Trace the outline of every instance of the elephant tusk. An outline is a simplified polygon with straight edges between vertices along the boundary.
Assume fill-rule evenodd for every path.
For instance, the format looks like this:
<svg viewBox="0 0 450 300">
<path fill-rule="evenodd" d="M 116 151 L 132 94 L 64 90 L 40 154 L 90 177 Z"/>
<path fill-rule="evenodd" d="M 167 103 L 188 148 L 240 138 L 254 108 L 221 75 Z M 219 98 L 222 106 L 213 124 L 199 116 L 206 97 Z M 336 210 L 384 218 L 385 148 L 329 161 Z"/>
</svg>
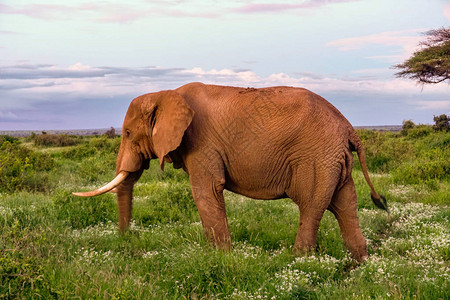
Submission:
<svg viewBox="0 0 450 300">
<path fill-rule="evenodd" d="M 121 171 L 111 182 L 96 190 L 87 192 L 73 192 L 72 194 L 76 196 L 85 197 L 91 197 L 100 195 L 110 191 L 117 187 L 120 184 L 126 179 L 129 173 L 125 171 Z"/>
</svg>

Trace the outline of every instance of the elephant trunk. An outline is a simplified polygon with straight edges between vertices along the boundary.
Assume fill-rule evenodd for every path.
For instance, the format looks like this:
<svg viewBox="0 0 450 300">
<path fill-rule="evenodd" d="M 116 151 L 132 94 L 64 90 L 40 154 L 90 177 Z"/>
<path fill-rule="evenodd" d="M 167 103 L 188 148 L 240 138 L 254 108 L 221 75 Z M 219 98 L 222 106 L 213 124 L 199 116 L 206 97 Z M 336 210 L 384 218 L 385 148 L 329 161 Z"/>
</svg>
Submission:
<svg viewBox="0 0 450 300">
<path fill-rule="evenodd" d="M 127 180 L 129 181 L 122 183 L 117 189 L 117 202 L 118 206 L 119 224 L 119 230 L 122 234 L 128 229 L 131 218 L 132 212 L 132 203 L 133 191 L 134 181 Z"/>
<path fill-rule="evenodd" d="M 117 195 L 118 212 L 119 220 L 119 231 L 122 233 L 126 232 L 129 226 L 131 220 L 132 214 L 132 207 L 133 191 L 134 185 L 142 175 L 144 169 L 141 169 L 136 172 L 130 173 L 126 180 L 121 183 L 116 189 Z"/>
</svg>

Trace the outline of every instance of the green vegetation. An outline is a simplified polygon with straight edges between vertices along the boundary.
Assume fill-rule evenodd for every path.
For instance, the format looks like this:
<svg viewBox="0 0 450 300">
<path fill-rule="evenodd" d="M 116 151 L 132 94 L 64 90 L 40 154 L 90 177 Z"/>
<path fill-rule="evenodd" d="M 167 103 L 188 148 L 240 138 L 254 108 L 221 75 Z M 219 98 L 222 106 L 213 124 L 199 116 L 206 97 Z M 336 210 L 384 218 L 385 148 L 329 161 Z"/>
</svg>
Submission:
<svg viewBox="0 0 450 300">
<path fill-rule="evenodd" d="M 49 134 L 45 133 L 38 135 L 34 133 L 30 136 L 30 138 L 34 143 L 37 146 L 57 146 L 59 147 L 72 146 L 78 143 L 79 141 L 79 137 L 66 135 L 67 134 Z"/>
<path fill-rule="evenodd" d="M 3 137 L 0 141 L 4 140 L 0 147 L 0 192 L 11 192 L 17 190 L 23 189 L 41 191 L 48 190 L 48 173 L 54 166 L 53 160 L 50 156 L 43 153 L 37 153 L 20 145 L 19 141 Z"/>
<path fill-rule="evenodd" d="M 188 178 L 185 173 L 167 166 L 165 172 L 160 171 L 158 162 L 154 161 L 136 186 L 131 231 L 123 235 L 118 234 L 115 195 L 109 194 L 90 199 L 74 197 L 71 192 L 95 187 L 108 181 L 114 176 L 115 164 L 120 138 L 96 137 L 77 138 L 77 143 L 67 147 L 43 146 L 9 137 L 0 137 L 0 299 L 51 299 L 55 298 L 112 299 L 356 299 L 378 298 L 399 299 L 447 299 L 450 294 L 450 185 L 449 181 L 450 131 L 434 131 L 431 126 L 415 125 L 400 133 L 359 130 L 366 149 L 367 160 L 376 188 L 388 198 L 391 213 L 387 214 L 373 206 L 368 188 L 357 161 L 353 173 L 358 193 L 359 217 L 370 255 L 369 260 L 359 265 L 351 259 L 344 245 L 334 216 L 327 211 L 320 225 L 317 252 L 305 257 L 295 257 L 292 253 L 298 222 L 298 208 L 288 199 L 269 201 L 253 200 L 228 192 L 225 196 L 234 250 L 226 254 L 211 248 L 204 238 L 198 214 L 191 195 Z"/>
</svg>

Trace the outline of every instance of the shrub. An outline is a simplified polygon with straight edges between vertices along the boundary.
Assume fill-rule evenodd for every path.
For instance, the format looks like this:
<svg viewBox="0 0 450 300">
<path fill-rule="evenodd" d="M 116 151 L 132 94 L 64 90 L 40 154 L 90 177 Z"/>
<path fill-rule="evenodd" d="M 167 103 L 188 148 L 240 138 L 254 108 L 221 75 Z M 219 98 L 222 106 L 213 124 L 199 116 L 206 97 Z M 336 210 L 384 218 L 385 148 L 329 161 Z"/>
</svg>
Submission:
<svg viewBox="0 0 450 300">
<path fill-rule="evenodd" d="M 434 129 L 437 131 L 449 131 L 450 129 L 450 117 L 445 114 L 443 114 L 439 116 L 434 116 L 433 120 L 435 121 L 435 125 L 433 125 L 433 129 Z"/>
<path fill-rule="evenodd" d="M 39 135 L 35 135 L 32 137 L 36 146 L 57 146 L 61 147 L 68 146 L 72 146 L 78 143 L 78 141 L 75 136 L 69 136 L 65 134 L 60 134 L 56 135 L 50 134 L 43 134 Z"/>
<path fill-rule="evenodd" d="M 11 142 L 9 143 L 19 142 L 19 139 L 18 138 L 6 135 L 0 135 L 0 145 L 1 145 L 6 141 Z"/>
<path fill-rule="evenodd" d="M 443 157 L 439 154 L 434 158 L 424 158 L 418 159 L 412 162 L 404 163 L 398 168 L 393 172 L 393 181 L 400 182 L 408 184 L 413 184 L 428 183 L 433 180 L 449 180 L 450 168 L 450 162 L 447 157 Z M 436 150 L 435 152 L 442 153 L 442 151 Z"/>
<path fill-rule="evenodd" d="M 121 140 L 119 136 L 113 139 L 108 138 L 105 136 L 101 136 L 97 137 L 90 138 L 88 142 L 78 145 L 63 153 L 64 157 L 68 157 L 66 158 L 81 160 L 85 158 L 93 157 L 99 154 L 110 154 L 117 155 L 120 145 Z"/>
<path fill-rule="evenodd" d="M 366 154 L 367 165 L 370 171 L 386 172 L 390 171 L 399 165 L 402 160 L 410 158 L 415 155 L 415 150 L 411 142 L 398 137 L 399 136 L 388 132 L 384 132 L 363 130 L 364 131 L 357 131 L 363 143 Z M 355 167 L 360 169 L 359 160 L 356 159 Z"/>
<path fill-rule="evenodd" d="M 410 139 L 416 139 L 424 137 L 428 135 L 433 132 L 433 130 L 431 126 L 425 125 L 419 125 L 407 131 L 407 138 Z"/>
<path fill-rule="evenodd" d="M 407 135 L 409 130 L 414 128 L 416 126 L 414 122 L 411 120 L 407 120 L 403 121 L 403 124 L 401 132 L 402 135 L 405 136 Z"/>
<path fill-rule="evenodd" d="M 105 136 L 100 136 L 102 137 L 97 137 L 90 139 L 89 144 L 89 146 L 99 150 L 111 153 L 118 153 L 119 148 L 121 139 L 119 138 L 110 139 Z"/>
<path fill-rule="evenodd" d="M 0 254 L 0 299 L 22 299 L 43 298 L 57 298 L 58 294 L 53 289 L 48 279 L 44 276 L 44 272 L 42 264 L 37 258 L 25 255 L 18 251 L 6 251 Z"/>
<path fill-rule="evenodd" d="M 12 143 L 5 141 L 0 147 L 0 192 L 13 192 L 16 190 L 28 189 L 29 190 L 48 190 L 48 185 L 47 174 L 44 172 L 51 170 L 54 165 L 53 159 L 47 154 L 34 152 L 20 145 L 16 142 Z"/>
<path fill-rule="evenodd" d="M 107 131 L 106 131 L 104 135 L 108 137 L 109 138 L 115 138 L 116 136 L 115 129 L 116 128 L 112 127 Z"/>
</svg>

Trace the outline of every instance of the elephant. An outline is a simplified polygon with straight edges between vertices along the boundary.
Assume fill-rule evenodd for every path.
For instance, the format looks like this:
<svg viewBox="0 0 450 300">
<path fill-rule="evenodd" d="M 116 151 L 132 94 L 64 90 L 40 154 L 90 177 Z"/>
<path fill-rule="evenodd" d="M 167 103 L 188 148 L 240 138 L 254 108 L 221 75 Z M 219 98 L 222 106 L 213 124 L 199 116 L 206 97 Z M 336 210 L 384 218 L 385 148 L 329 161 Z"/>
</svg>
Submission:
<svg viewBox="0 0 450 300">
<path fill-rule="evenodd" d="M 223 193 L 224 189 L 252 198 L 265 200 L 289 198 L 298 206 L 300 214 L 299 225 L 294 245 L 294 254 L 305 254 L 316 247 L 318 227 L 325 210 L 331 211 L 337 219 L 345 245 L 355 259 L 361 262 L 368 257 L 365 239 L 360 228 L 357 216 L 357 197 L 352 177 L 353 157 L 352 152 L 356 151 L 361 165 L 364 177 L 371 190 L 371 198 L 377 207 L 388 210 L 385 198 L 377 193 L 369 177 L 362 143 L 352 125 L 335 107 L 322 97 L 306 89 L 282 86 L 263 88 L 247 88 L 190 83 L 175 89 L 146 94 L 135 98 L 130 104 L 123 123 L 121 141 L 116 164 L 116 176 L 111 182 L 96 190 L 73 194 L 85 197 L 94 196 L 114 190 L 117 194 L 120 233 L 127 231 L 131 218 L 133 186 L 148 167 L 150 159 L 158 159 L 162 171 L 165 163 L 173 163 L 174 168 L 181 168 L 188 173 L 193 198 L 199 213 L 205 235 L 212 245 L 224 250 L 232 249 Z"/>
</svg>

